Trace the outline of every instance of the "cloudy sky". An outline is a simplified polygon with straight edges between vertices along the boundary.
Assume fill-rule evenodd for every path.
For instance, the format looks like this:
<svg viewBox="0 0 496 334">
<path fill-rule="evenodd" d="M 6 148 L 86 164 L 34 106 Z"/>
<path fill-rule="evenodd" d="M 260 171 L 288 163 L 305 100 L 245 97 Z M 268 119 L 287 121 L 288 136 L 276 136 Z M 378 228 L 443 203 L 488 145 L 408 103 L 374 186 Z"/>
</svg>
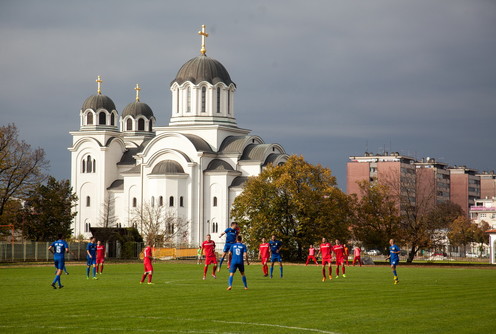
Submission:
<svg viewBox="0 0 496 334">
<path fill-rule="evenodd" d="M 84 100 L 96 92 L 96 75 L 103 76 L 102 92 L 113 99 L 119 112 L 134 99 L 136 82 L 142 87 L 141 99 L 152 107 L 159 126 L 167 125 L 171 112 L 170 84 L 182 64 L 199 54 L 200 38 L 197 33 L 203 23 L 207 26 L 207 55 L 220 61 L 226 67 L 237 86 L 235 109 L 238 126 L 250 129 L 269 143 L 279 143 L 291 154 L 302 154 L 310 163 L 319 163 L 331 169 L 341 187 L 345 188 L 347 156 L 373 152 L 394 151 L 419 158 L 430 156 L 452 165 L 463 165 L 483 171 L 496 169 L 495 139 L 496 115 L 496 1 L 471 0 L 402 0 L 234 1 L 54 1 L 0 0 L 0 126 L 15 122 L 20 132 L 20 137 L 35 147 L 44 147 L 51 165 L 50 174 L 59 179 L 70 177 L 70 131 L 79 130 L 79 111 Z"/>
</svg>

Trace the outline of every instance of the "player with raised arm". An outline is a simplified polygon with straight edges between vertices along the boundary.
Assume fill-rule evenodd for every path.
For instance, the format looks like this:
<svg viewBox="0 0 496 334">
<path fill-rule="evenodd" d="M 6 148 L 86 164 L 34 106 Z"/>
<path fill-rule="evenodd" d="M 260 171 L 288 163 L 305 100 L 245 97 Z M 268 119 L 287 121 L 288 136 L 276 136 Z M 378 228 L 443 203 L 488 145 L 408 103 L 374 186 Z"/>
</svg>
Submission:
<svg viewBox="0 0 496 334">
<path fill-rule="evenodd" d="M 236 222 L 232 222 L 231 227 L 226 229 L 225 231 L 220 234 L 221 238 L 225 233 L 226 237 L 226 242 L 223 249 L 223 254 L 221 259 L 220 260 L 218 268 L 218 272 L 220 272 L 223 262 L 230 249 L 231 246 L 236 242 L 236 238 L 239 232 L 239 229 Z M 228 266 L 230 265 L 229 262 L 229 258 L 228 261 Z"/>
<path fill-rule="evenodd" d="M 322 276 L 323 274 L 322 282 L 325 282 L 326 278 L 326 264 L 330 265 L 329 266 L 329 279 L 332 280 L 332 263 L 331 265 L 332 257 L 332 253 L 331 255 L 332 247 L 330 243 L 329 243 L 325 237 L 323 237 L 320 246 L 317 256 L 317 258 L 320 254 L 322 257 Z"/>
<path fill-rule="evenodd" d="M 216 245 L 214 241 L 212 240 L 211 239 L 211 235 L 207 233 L 206 240 L 202 243 L 201 247 L 203 250 L 205 257 L 205 263 L 203 273 L 203 280 L 205 280 L 209 265 L 211 264 L 215 265 L 213 266 L 212 277 L 216 279 L 215 271 L 216 273 L 217 265 L 217 260 L 215 252 Z"/>
<path fill-rule="evenodd" d="M 340 240 L 336 239 L 335 244 L 332 248 L 335 255 L 336 261 L 336 278 L 339 278 L 339 268 L 342 267 L 342 276 L 346 278 L 345 267 L 345 247 L 340 242 Z"/>
<path fill-rule="evenodd" d="M 259 255 L 258 257 L 261 261 L 264 277 L 268 277 L 268 267 L 267 263 L 269 259 L 270 255 L 269 243 L 267 243 L 265 238 L 262 238 L 262 242 L 259 246 Z"/>
<path fill-rule="evenodd" d="M 396 271 L 396 267 L 399 263 L 399 259 L 400 249 L 394 242 L 394 239 L 390 239 L 389 244 L 390 242 L 389 252 L 389 256 L 385 259 L 389 260 L 393 275 L 394 284 L 398 284 L 399 282 L 398 276 Z"/>
<path fill-rule="evenodd" d="M 247 285 L 247 281 L 246 277 L 244 273 L 244 259 L 249 266 L 249 261 L 247 251 L 247 247 L 242 242 L 242 238 L 239 234 L 236 239 L 237 242 L 231 245 L 229 253 L 232 257 L 231 263 L 229 269 L 229 274 L 227 291 L 232 289 L 233 278 L 236 271 L 238 268 L 241 275 L 245 290 L 248 289 Z"/>
<path fill-rule="evenodd" d="M 104 264 L 104 263 L 106 256 L 106 252 L 105 245 L 99 240 L 97 241 L 96 254 L 96 268 L 97 274 L 103 274 Z"/>
<path fill-rule="evenodd" d="M 307 266 L 310 260 L 314 261 L 315 264 L 318 265 L 317 258 L 316 260 L 315 253 L 315 249 L 313 245 L 310 245 L 309 249 L 308 250 L 308 254 L 307 258 L 306 263 L 305 265 Z"/>
<path fill-rule="evenodd" d="M 96 251 L 97 245 L 95 242 L 95 237 L 91 237 L 86 249 L 87 257 L 87 266 L 86 273 L 87 279 L 89 279 L 90 273 L 90 268 L 93 267 L 93 279 L 98 279 L 96 276 Z"/>
<path fill-rule="evenodd" d="M 58 240 L 53 242 L 49 247 L 48 250 L 54 254 L 54 264 L 57 269 L 55 277 L 51 285 L 55 290 L 57 282 L 60 290 L 64 286 L 61 284 L 60 277 L 65 266 L 65 253 L 69 253 L 69 248 L 67 243 L 64 239 L 62 234 L 58 234 Z"/>
<path fill-rule="evenodd" d="M 153 284 L 152 282 L 153 268 L 152 262 L 153 258 L 153 253 L 152 249 L 153 243 L 150 239 L 147 243 L 147 247 L 144 250 L 144 257 L 143 261 L 144 267 L 144 272 L 140 281 L 140 284 L 144 283 L 145 280 L 148 275 L 148 280 L 147 284 Z"/>
<path fill-rule="evenodd" d="M 278 240 L 277 240 L 275 235 L 272 235 L 269 244 L 271 259 L 270 278 L 273 278 L 273 274 L 274 264 L 276 261 L 279 262 L 280 270 L 280 278 L 283 278 L 283 272 L 282 257 L 280 253 L 280 252 L 282 245 L 282 241 Z"/>
<path fill-rule="evenodd" d="M 354 264 L 358 261 L 360 267 L 362 266 L 361 255 L 361 249 L 358 245 L 354 247 L 353 253 L 354 251 L 354 257 L 353 261 L 352 263 L 354 267 L 356 265 Z"/>
</svg>

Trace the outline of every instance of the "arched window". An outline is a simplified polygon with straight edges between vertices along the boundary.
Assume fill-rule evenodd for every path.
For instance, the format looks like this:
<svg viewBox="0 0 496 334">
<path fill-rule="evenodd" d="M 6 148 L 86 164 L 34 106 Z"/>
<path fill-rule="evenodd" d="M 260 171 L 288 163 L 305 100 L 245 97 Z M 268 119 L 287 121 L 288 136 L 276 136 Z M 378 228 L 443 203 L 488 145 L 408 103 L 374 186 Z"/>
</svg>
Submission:
<svg viewBox="0 0 496 334">
<path fill-rule="evenodd" d="M 115 125 L 115 115 L 113 112 L 111 115 L 111 124 L 112 126 Z"/>
<path fill-rule="evenodd" d="M 147 131 L 152 132 L 152 129 L 153 123 L 151 119 L 149 121 L 149 130 Z"/>
<path fill-rule="evenodd" d="M 187 88 L 187 107 L 186 112 L 191 112 L 191 88 L 189 85 Z"/>
<path fill-rule="evenodd" d="M 105 125 L 106 123 L 106 113 L 102 111 L 102 112 L 99 113 L 99 124 L 101 125 Z"/>
<path fill-rule="evenodd" d="M 89 223 L 85 223 L 85 232 L 90 232 L 91 224 Z"/>
<path fill-rule="evenodd" d="M 182 195 L 180 198 L 180 207 L 184 207 L 184 200 Z"/>
<path fill-rule="evenodd" d="M 144 131 L 145 129 L 145 120 L 142 118 L 141 117 L 138 121 L 138 131 Z"/>
<path fill-rule="evenodd" d="M 129 118 L 128 120 L 127 118 L 126 125 L 126 130 L 131 131 L 132 129 L 132 123 L 133 123 L 131 118 Z"/>
<path fill-rule="evenodd" d="M 92 164 L 92 160 L 90 155 L 88 155 L 87 158 L 87 173 L 92 173 L 93 168 L 91 167 L 93 167 Z"/>
<path fill-rule="evenodd" d="M 171 196 L 169 198 L 169 207 L 173 207 L 174 205 L 174 198 L 175 197 Z"/>
<path fill-rule="evenodd" d="M 230 114 L 231 104 L 231 92 L 229 89 L 227 92 L 228 101 L 227 104 L 227 113 Z"/>
<path fill-rule="evenodd" d="M 137 199 L 134 197 L 132 200 L 132 207 L 135 207 L 133 208 L 137 207 Z"/>
<path fill-rule="evenodd" d="M 86 163 L 84 159 L 82 161 L 82 173 L 85 173 L 86 169 Z"/>
<path fill-rule="evenodd" d="M 93 173 L 96 173 L 96 161 L 97 160 L 93 159 Z"/>
<path fill-rule="evenodd" d="M 218 223 L 215 223 L 215 221 L 212 225 L 212 232 L 214 233 L 218 233 Z"/>
<path fill-rule="evenodd" d="M 87 125 L 92 125 L 93 123 L 93 115 L 90 111 L 87 115 Z"/>
<path fill-rule="evenodd" d="M 217 197 L 213 197 L 213 206 L 216 207 L 217 207 Z"/>
<path fill-rule="evenodd" d="M 160 196 L 159 199 L 159 206 L 163 206 L 163 196 Z"/>
<path fill-rule="evenodd" d="M 151 198 L 151 206 L 154 207 L 155 205 L 155 199 L 153 195 Z"/>
<path fill-rule="evenodd" d="M 201 90 L 201 112 L 206 112 L 206 88 L 204 85 Z"/>
<path fill-rule="evenodd" d="M 86 199 L 86 207 L 90 207 L 91 201 L 90 196 L 87 196 Z"/>
<path fill-rule="evenodd" d="M 179 113 L 179 104 L 180 106 L 179 99 L 179 87 L 176 91 L 176 113 Z"/>
<path fill-rule="evenodd" d="M 221 91 L 220 87 L 217 87 L 217 113 L 220 113 L 220 107 L 221 95 Z"/>
</svg>

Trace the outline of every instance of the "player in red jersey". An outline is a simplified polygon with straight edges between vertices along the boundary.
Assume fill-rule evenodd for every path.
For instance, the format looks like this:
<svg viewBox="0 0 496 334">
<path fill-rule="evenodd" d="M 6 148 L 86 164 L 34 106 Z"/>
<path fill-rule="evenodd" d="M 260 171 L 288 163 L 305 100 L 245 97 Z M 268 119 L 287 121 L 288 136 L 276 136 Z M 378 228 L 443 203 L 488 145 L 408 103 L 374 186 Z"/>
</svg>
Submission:
<svg viewBox="0 0 496 334">
<path fill-rule="evenodd" d="M 352 263 L 354 267 L 356 265 L 354 264 L 358 261 L 360 267 L 362 266 L 361 255 L 361 248 L 359 246 L 355 246 L 354 251 L 354 258 Z"/>
<path fill-rule="evenodd" d="M 321 243 L 317 257 L 321 254 L 322 256 L 322 274 L 323 276 L 322 281 L 323 283 L 326 279 L 326 269 L 325 267 L 327 263 L 329 266 L 329 279 L 332 280 L 332 267 L 331 263 L 332 257 L 332 253 L 331 255 L 332 248 L 331 243 L 327 242 L 326 238 L 322 238 L 322 243 Z"/>
<path fill-rule="evenodd" d="M 146 284 L 154 284 L 150 281 L 152 281 L 153 268 L 152 264 L 153 254 L 152 248 L 153 244 L 152 241 L 148 241 L 147 246 L 144 251 L 144 261 L 143 259 L 144 267 L 144 273 L 140 282 L 141 285 L 144 282 L 146 277 L 148 276 L 148 283 Z"/>
<path fill-rule="evenodd" d="M 217 260 L 215 250 L 216 246 L 215 242 L 211 239 L 211 235 L 207 233 L 206 239 L 202 244 L 201 248 L 202 247 L 204 254 L 205 258 L 205 262 L 203 274 L 203 280 L 205 280 L 209 265 L 211 264 L 215 265 L 213 267 L 212 276 L 213 278 L 217 278 L 216 277 L 215 273 L 217 269 Z"/>
<path fill-rule="evenodd" d="M 267 243 L 265 238 L 262 238 L 262 242 L 259 246 L 259 257 L 258 257 L 261 261 L 264 277 L 266 277 L 269 275 L 269 271 L 267 263 L 269 259 L 270 255 L 270 250 L 269 243 Z"/>
<path fill-rule="evenodd" d="M 346 244 L 342 245 L 344 246 L 344 254 L 345 260 L 347 267 L 349 264 L 349 249 Z"/>
<path fill-rule="evenodd" d="M 345 270 L 345 260 L 344 255 L 345 257 L 345 252 L 344 245 L 340 244 L 340 240 L 336 239 L 335 244 L 332 248 L 336 258 L 336 278 L 339 278 L 339 269 L 342 265 L 342 269 L 343 277 L 346 277 Z"/>
<path fill-rule="evenodd" d="M 306 267 L 311 259 L 315 264 L 318 265 L 317 258 L 316 260 L 315 253 L 315 249 L 313 245 L 310 245 L 308 252 L 307 260 L 306 261 Z"/>
<path fill-rule="evenodd" d="M 96 270 L 97 274 L 103 274 L 104 262 L 106 256 L 105 251 L 105 247 L 100 240 L 97 241 L 96 258 Z"/>
</svg>

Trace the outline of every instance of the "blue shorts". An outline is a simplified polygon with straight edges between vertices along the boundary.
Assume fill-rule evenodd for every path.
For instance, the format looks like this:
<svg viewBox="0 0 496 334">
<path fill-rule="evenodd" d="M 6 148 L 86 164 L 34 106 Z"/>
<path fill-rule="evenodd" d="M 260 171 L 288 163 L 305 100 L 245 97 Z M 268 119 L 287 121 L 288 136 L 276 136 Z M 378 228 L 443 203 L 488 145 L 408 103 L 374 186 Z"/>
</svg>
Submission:
<svg viewBox="0 0 496 334">
<path fill-rule="evenodd" d="M 63 258 L 54 258 L 54 264 L 57 270 L 58 269 L 63 270 L 63 269 L 65 266 L 65 259 Z"/>
<path fill-rule="evenodd" d="M 88 255 L 87 257 L 87 266 L 96 265 L 96 256 L 91 258 Z"/>
<path fill-rule="evenodd" d="M 230 249 L 233 244 L 234 243 L 227 243 L 224 245 L 223 252 L 225 253 L 229 252 Z"/>
<path fill-rule="evenodd" d="M 282 262 L 282 258 L 280 254 L 278 253 L 273 253 L 271 256 L 271 262 Z"/>
<path fill-rule="evenodd" d="M 399 259 L 390 259 L 390 265 L 395 265 L 395 266 L 399 264 Z"/>
<path fill-rule="evenodd" d="M 229 270 L 230 273 L 235 273 L 238 268 L 240 272 L 244 272 L 244 263 L 231 263 Z"/>
</svg>

